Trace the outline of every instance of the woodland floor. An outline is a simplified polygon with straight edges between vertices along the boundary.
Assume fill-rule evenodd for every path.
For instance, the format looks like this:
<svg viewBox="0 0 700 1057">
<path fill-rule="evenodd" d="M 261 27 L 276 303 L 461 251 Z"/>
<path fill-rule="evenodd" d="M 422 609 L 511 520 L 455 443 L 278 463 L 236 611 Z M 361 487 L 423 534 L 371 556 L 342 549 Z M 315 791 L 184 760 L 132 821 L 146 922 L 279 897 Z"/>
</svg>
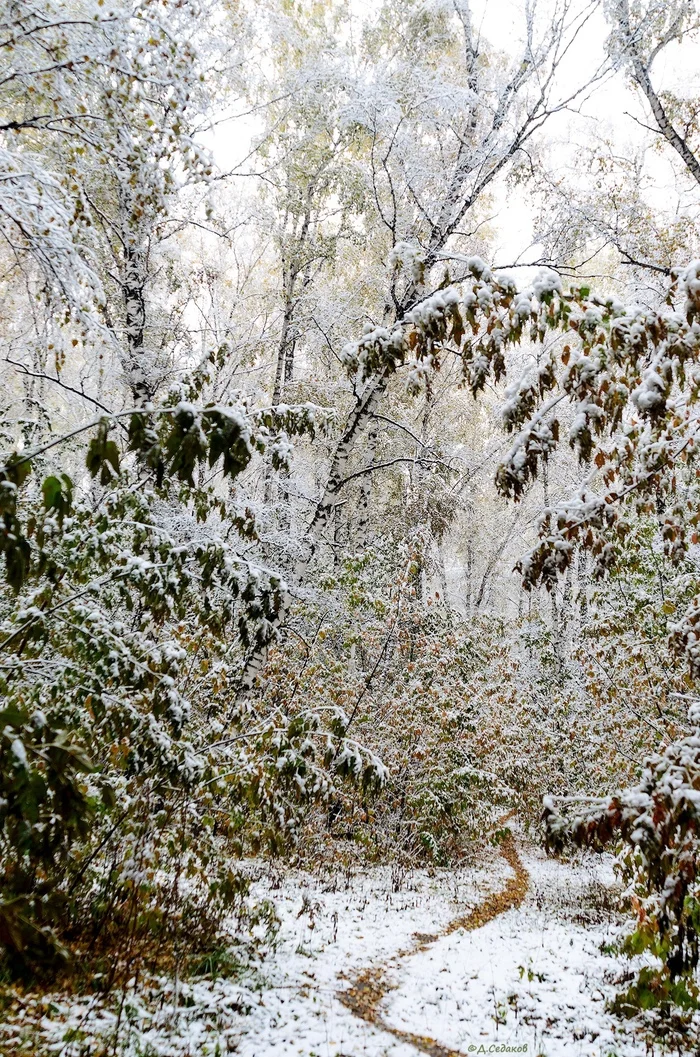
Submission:
<svg viewBox="0 0 700 1057">
<path fill-rule="evenodd" d="M 262 876 L 253 887 L 257 898 L 273 898 L 282 922 L 275 949 L 257 966 L 236 977 L 174 984 L 155 983 L 152 991 L 129 995 L 122 1009 L 117 1053 L 137 1057 L 190 1057 L 230 1053 L 256 1057 L 440 1057 L 499 1052 L 522 1052 L 534 1057 L 641 1057 L 649 1051 L 643 1039 L 605 1010 L 616 984 L 631 968 L 630 962 L 606 951 L 621 929 L 613 908 L 614 876 L 609 859 L 589 858 L 569 864 L 549 859 L 517 835 L 467 870 L 406 872 L 386 868 L 324 876 L 295 872 Z M 29 1008 L 0 1028 L 0 1038 L 40 1042 L 62 1057 L 90 1054 L 114 1031 L 115 1011 L 94 1005 L 96 1001 L 44 996 Z"/>
</svg>

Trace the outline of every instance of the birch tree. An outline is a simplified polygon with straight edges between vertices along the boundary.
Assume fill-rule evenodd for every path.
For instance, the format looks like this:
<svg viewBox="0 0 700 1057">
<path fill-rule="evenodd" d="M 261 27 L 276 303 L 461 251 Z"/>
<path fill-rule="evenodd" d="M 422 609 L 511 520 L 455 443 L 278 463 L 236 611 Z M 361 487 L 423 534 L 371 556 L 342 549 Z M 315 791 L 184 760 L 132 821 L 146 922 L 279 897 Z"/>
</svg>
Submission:
<svg viewBox="0 0 700 1057">
<path fill-rule="evenodd" d="M 369 159 L 367 191 L 373 206 L 371 232 L 386 255 L 387 271 L 380 306 L 381 318 L 365 324 L 370 334 L 376 325 L 390 329 L 419 316 L 421 297 L 443 280 L 445 265 L 450 262 L 463 267 L 459 248 L 465 237 L 464 226 L 491 185 L 552 115 L 570 102 L 572 96 L 557 96 L 556 73 L 590 13 L 565 2 L 556 8 L 555 17 L 536 18 L 536 9 L 527 8 L 520 55 L 513 61 L 494 59 L 473 24 L 469 4 L 439 5 L 408 1 L 384 4 L 364 29 L 361 57 L 365 76 L 358 77 L 346 117 L 366 140 Z M 332 455 L 325 483 L 308 524 L 308 545 L 295 570 L 295 580 L 304 579 L 346 485 L 351 459 L 370 420 L 378 413 L 396 365 L 387 362 L 376 369 L 363 369 L 354 379 L 354 401 Z M 252 654 L 241 685 L 244 691 L 251 687 L 264 661 L 263 654 Z M 353 363 L 352 345 L 345 358 Z"/>
</svg>

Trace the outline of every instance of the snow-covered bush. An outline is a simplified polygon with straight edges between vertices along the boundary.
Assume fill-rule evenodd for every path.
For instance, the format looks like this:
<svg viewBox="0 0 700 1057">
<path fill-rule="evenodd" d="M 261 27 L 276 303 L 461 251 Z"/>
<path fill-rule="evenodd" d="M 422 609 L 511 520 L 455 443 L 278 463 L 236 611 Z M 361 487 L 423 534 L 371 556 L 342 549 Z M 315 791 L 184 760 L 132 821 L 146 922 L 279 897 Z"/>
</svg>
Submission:
<svg viewBox="0 0 700 1057">
<path fill-rule="evenodd" d="M 544 813 L 549 847 L 561 849 L 567 840 L 588 848 L 599 849 L 610 846 L 621 848 L 620 863 L 630 888 L 637 917 L 636 929 L 625 944 L 630 954 L 647 950 L 661 960 L 671 986 L 679 977 L 688 977 L 688 1000 L 692 1005 L 698 996 L 692 980 L 699 961 L 700 911 L 698 868 L 700 808 L 700 743 L 698 707 L 694 704 L 688 712 L 693 731 L 647 759 L 641 781 L 610 797 L 583 803 L 546 800 Z M 641 1007 L 677 999 L 664 985 L 663 975 L 658 977 L 656 998 L 648 970 L 642 972 L 634 992 Z"/>
<path fill-rule="evenodd" d="M 125 452 L 104 419 L 94 426 L 86 457 L 89 479 L 76 488 L 67 473 L 57 471 L 33 485 L 30 471 L 47 453 L 33 450 L 7 457 L 2 471 L 5 568 L 0 646 L 3 655 L 0 817 L 0 926 L 3 945 L 17 964 L 61 953 L 75 929 L 82 939 L 88 919 L 100 934 L 136 901 L 154 926 L 167 903 L 162 890 L 197 872 L 208 880 L 211 915 L 220 896 L 236 894 L 235 871 L 214 856 L 210 815 L 216 801 L 253 796 L 254 769 L 236 771 L 237 786 L 217 786 L 221 773 L 234 765 L 224 750 L 213 748 L 241 717 L 203 715 L 205 674 L 211 664 L 221 685 L 240 668 L 244 651 L 266 641 L 284 588 L 280 579 L 242 557 L 221 531 L 236 532 L 242 544 L 255 533 L 253 518 L 212 487 L 195 486 L 200 464 L 218 465 L 229 479 L 239 474 L 258 448 L 274 444 L 290 430 L 313 428 L 309 410 L 253 413 L 241 405 L 195 405 L 200 378 L 151 413 L 132 412 Z M 195 664 L 203 675 L 201 688 L 191 676 Z M 79 453 L 66 454 L 58 444 L 65 462 L 76 463 Z"/>
</svg>

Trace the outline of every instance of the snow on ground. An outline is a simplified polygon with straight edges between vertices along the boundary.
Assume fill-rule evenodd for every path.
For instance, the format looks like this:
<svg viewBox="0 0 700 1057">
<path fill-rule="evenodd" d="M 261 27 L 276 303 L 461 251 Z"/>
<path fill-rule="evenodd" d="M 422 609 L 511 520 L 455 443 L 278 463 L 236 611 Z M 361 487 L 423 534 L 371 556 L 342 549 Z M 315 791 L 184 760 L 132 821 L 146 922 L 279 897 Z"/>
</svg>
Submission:
<svg viewBox="0 0 700 1057">
<path fill-rule="evenodd" d="M 618 935 L 619 926 L 611 916 L 589 907 L 614 880 L 609 863 L 592 860 L 572 867 L 532 853 L 521 856 L 530 876 L 530 890 L 523 905 L 498 917 L 480 929 L 470 932 L 458 930 L 402 962 L 399 987 L 387 996 L 384 1016 L 388 1024 L 417 1035 L 430 1035 L 441 1044 L 464 1053 L 488 1052 L 493 1043 L 526 1049 L 521 1052 L 549 1057 L 637 1057 L 647 1051 L 643 1042 L 626 1033 L 625 1026 L 605 1012 L 605 1001 L 613 994 L 612 981 L 631 965 L 600 950 Z"/>
<path fill-rule="evenodd" d="M 570 865 L 546 859 L 534 850 L 522 857 L 530 876 L 530 888 L 522 908 L 511 910 L 473 932 L 458 930 L 429 944 L 425 950 L 399 958 L 391 957 L 408 947 L 416 933 L 435 934 L 489 892 L 499 888 L 509 871 L 501 859 L 490 860 L 470 875 L 417 875 L 408 890 L 392 894 L 381 871 L 367 874 L 349 892 L 328 893 L 310 878 L 299 878 L 299 890 L 285 886 L 280 903 L 283 922 L 276 959 L 278 984 L 289 991 L 286 1000 L 264 995 L 268 1016 L 256 1011 L 240 1050 L 245 1057 L 416 1057 L 414 1046 L 358 1019 L 338 1001 L 335 991 L 347 985 L 361 968 L 389 964 L 389 978 L 395 986 L 381 1005 L 384 1023 L 413 1035 L 426 1036 L 463 1054 L 497 1052 L 494 1047 L 509 1046 L 536 1057 L 641 1057 L 647 1046 L 605 1011 L 606 1000 L 614 993 L 612 982 L 631 967 L 628 961 L 600 951 L 617 937 L 620 927 L 613 912 L 599 909 L 615 882 L 610 859 L 590 859 Z M 337 943 L 328 927 L 338 913 Z M 306 898 L 316 910 L 299 914 Z"/>
<path fill-rule="evenodd" d="M 274 901 L 281 923 L 275 949 L 259 966 L 236 980 L 155 981 L 148 990 L 143 983 L 125 995 L 122 1008 L 104 1005 L 98 996 L 25 995 L 0 1025 L 0 1052 L 36 1053 L 41 1047 L 63 1057 L 92 1057 L 119 1034 L 119 1057 L 211 1057 L 238 1052 L 246 1057 L 336 1055 L 348 1057 L 415 1057 L 415 1050 L 357 1019 L 335 996 L 347 977 L 370 964 L 380 963 L 411 943 L 415 932 L 437 931 L 502 884 L 509 870 L 495 851 L 479 869 L 458 871 L 412 871 L 407 877 L 389 867 L 329 876 L 289 870 L 279 877 L 272 870 L 252 887 L 252 899 Z"/>
<path fill-rule="evenodd" d="M 310 875 L 298 873 L 287 877 L 280 891 L 268 891 L 261 883 L 258 894 L 274 898 L 282 923 L 273 967 L 266 970 L 274 991 L 261 995 L 261 1002 L 250 1018 L 247 1035 L 239 1042 L 242 1057 L 409 1057 L 415 1057 L 416 1049 L 356 1017 L 339 1000 L 336 993 L 346 987 L 355 974 L 369 966 L 379 965 L 413 944 L 415 934 L 435 934 L 502 884 L 510 871 L 498 854 L 491 854 L 481 867 L 467 871 L 412 872 L 402 879 L 385 867 L 368 871 L 345 883 L 341 877 L 329 885 Z"/>
<path fill-rule="evenodd" d="M 253 886 L 254 899 L 273 899 L 282 922 L 275 946 L 259 968 L 239 978 L 160 983 L 151 994 L 127 994 L 121 1014 L 117 1053 L 135 1057 L 195 1057 L 231 1053 L 246 1057 L 416 1057 L 415 1047 L 381 1027 L 364 1022 L 337 999 L 362 969 L 385 966 L 393 987 L 380 1008 L 386 1026 L 432 1039 L 464 1054 L 508 1052 L 497 1047 L 517 1048 L 533 1057 L 642 1057 L 646 1049 L 604 1010 L 614 980 L 630 964 L 599 949 L 618 933 L 613 914 L 601 912 L 601 896 L 614 882 L 609 860 L 588 860 L 569 865 L 547 860 L 533 850 L 520 854 L 530 875 L 530 890 L 521 908 L 504 913 L 476 931 L 457 930 L 410 954 L 417 934 L 434 936 L 493 891 L 500 889 L 511 870 L 496 852 L 488 851 L 477 868 L 458 871 L 415 871 L 401 878 L 387 867 L 326 877 L 296 871 L 264 877 Z M 94 998 L 43 997 L 37 1004 L 32 1033 L 62 1057 L 80 1057 L 98 1052 L 98 1042 L 114 1036 L 116 1011 L 103 1009 Z M 23 1038 L 30 1047 L 26 1017 L 16 1013 L 0 1030 L 0 1041 Z"/>
</svg>

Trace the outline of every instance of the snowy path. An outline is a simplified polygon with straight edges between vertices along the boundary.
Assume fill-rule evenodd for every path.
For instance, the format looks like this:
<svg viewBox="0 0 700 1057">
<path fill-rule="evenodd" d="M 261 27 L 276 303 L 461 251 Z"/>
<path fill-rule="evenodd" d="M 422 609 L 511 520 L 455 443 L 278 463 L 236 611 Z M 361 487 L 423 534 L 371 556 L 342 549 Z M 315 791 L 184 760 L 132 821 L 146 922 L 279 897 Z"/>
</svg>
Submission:
<svg viewBox="0 0 700 1057">
<path fill-rule="evenodd" d="M 482 928 L 496 917 L 522 905 L 529 886 L 529 875 L 518 854 L 513 837 L 509 836 L 501 845 L 501 856 L 513 871 L 513 876 L 507 879 L 502 889 L 490 894 L 465 915 L 453 919 L 440 934 L 416 934 L 413 946 L 406 951 L 399 951 L 390 964 L 366 969 L 356 977 L 351 987 L 339 994 L 340 999 L 348 1009 L 368 1023 L 373 1024 L 430 1057 L 462 1057 L 457 1051 L 444 1046 L 426 1033 L 419 1034 L 393 1025 L 382 1015 L 382 1007 L 388 994 L 397 988 L 397 983 L 390 983 L 390 974 L 400 967 L 402 960 L 427 951 L 440 939 L 459 931 L 467 932 Z"/>
<path fill-rule="evenodd" d="M 606 1012 L 606 1000 L 629 963 L 600 949 L 618 934 L 614 914 L 603 909 L 614 881 L 609 860 L 592 859 L 574 864 L 555 862 L 518 840 L 485 851 L 479 865 L 457 871 L 416 871 L 404 876 L 397 869 L 379 868 L 348 874 L 269 873 L 254 885 L 254 899 L 273 899 L 282 922 L 276 946 L 260 966 L 236 979 L 155 982 L 152 992 L 132 991 L 127 995 L 118 1048 L 119 1057 L 211 1057 L 231 1053 L 246 1057 L 448 1057 L 510 1052 L 528 1053 L 529 1057 L 643 1057 L 647 1048 Z M 33 999 L 30 1020 L 27 1002 L 0 1026 L 0 1051 L 37 1054 L 39 1039 L 60 1057 L 80 1057 L 98 1051 L 115 1029 L 115 1011 L 94 996 L 41 995 Z"/>
<path fill-rule="evenodd" d="M 466 874 L 414 875 L 411 888 L 391 893 L 386 872 L 372 871 L 343 891 L 323 891 L 313 879 L 300 875 L 284 885 L 281 898 L 284 923 L 270 988 L 253 1014 L 239 1051 L 247 1057 L 415 1057 L 420 1051 L 434 1057 L 460 1057 L 472 1053 L 519 1052 L 550 1057 L 640 1057 L 647 1050 L 604 1010 L 614 982 L 630 964 L 599 949 L 618 933 L 614 916 L 599 909 L 614 879 L 608 862 L 594 861 L 574 866 L 551 861 L 534 849 L 518 856 L 512 846 L 503 849 L 508 864 L 497 858 Z"/>
<path fill-rule="evenodd" d="M 525 857 L 532 887 L 522 905 L 491 919 L 483 927 L 469 933 L 457 932 L 438 940 L 429 950 L 418 952 L 405 967 L 400 986 L 388 996 L 383 1015 L 393 1028 L 419 1035 L 430 1033 L 443 1044 L 438 1056 L 486 1052 L 495 1044 L 546 1057 L 636 1057 L 647 1052 L 645 1043 L 625 1033 L 625 1028 L 605 1011 L 605 1001 L 613 993 L 612 982 L 630 969 L 629 963 L 599 950 L 618 933 L 612 919 L 601 923 L 599 912 L 586 911 L 597 882 L 595 875 L 587 881 L 577 871 L 531 854 Z"/>
</svg>

